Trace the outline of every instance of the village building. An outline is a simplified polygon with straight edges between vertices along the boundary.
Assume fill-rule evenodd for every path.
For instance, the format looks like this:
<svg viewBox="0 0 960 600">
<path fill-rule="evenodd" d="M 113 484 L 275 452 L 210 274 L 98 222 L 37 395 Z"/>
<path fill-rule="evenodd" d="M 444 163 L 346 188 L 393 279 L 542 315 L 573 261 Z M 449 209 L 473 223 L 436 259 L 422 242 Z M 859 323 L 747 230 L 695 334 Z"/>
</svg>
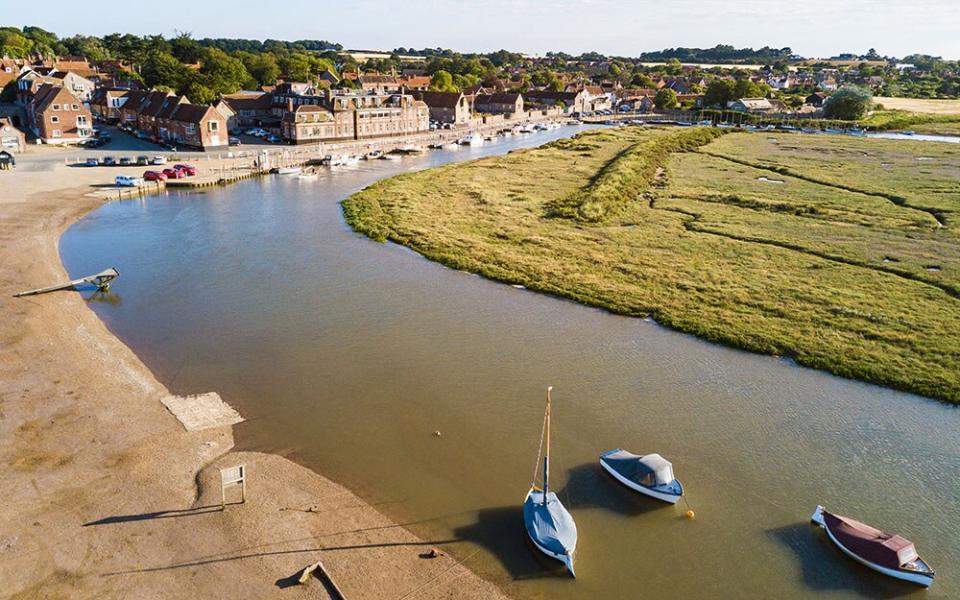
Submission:
<svg viewBox="0 0 960 600">
<path fill-rule="evenodd" d="M 87 140 L 92 134 L 92 115 L 87 107 L 64 87 L 46 83 L 39 88 L 26 106 L 29 125 L 38 140 L 48 144 L 62 144 L 77 143 Z"/>
<path fill-rule="evenodd" d="M 130 90 L 106 87 L 96 89 L 89 104 L 89 108 L 94 116 L 104 121 L 112 123 L 116 123 L 120 121 L 120 110 L 128 99 Z"/>
<path fill-rule="evenodd" d="M 814 92 L 805 98 L 805 104 L 815 107 L 819 108 L 823 106 L 826 100 L 830 96 L 823 92 Z"/>
<path fill-rule="evenodd" d="M 186 146 L 201 150 L 214 150 L 228 147 L 228 135 L 227 118 L 213 106 L 191 104 L 186 97 L 159 91 L 144 92 L 140 91 L 128 91 L 126 100 L 119 109 L 120 122 L 123 126 L 136 131 L 138 136 L 177 146 Z"/>
<path fill-rule="evenodd" d="M 279 130 L 281 118 L 273 113 L 273 94 L 255 91 L 253 92 L 240 92 L 223 96 L 222 100 L 234 111 L 233 124 L 228 118 L 228 128 L 233 129 L 242 129 L 252 127 L 258 127 L 268 129 L 276 128 Z"/>
<path fill-rule="evenodd" d="M 39 67 L 24 70 L 18 78 L 18 99 L 23 104 L 28 103 L 42 85 L 51 84 L 66 88 L 72 94 L 82 102 L 89 102 L 96 87 L 95 82 L 72 71 L 61 71 L 56 69 Z"/>
<path fill-rule="evenodd" d="M 523 97 L 518 93 L 514 93 L 502 92 L 504 93 L 484 94 L 476 96 L 474 100 L 474 110 L 479 113 L 502 114 L 509 118 L 511 118 L 524 112 L 524 104 Z"/>
<path fill-rule="evenodd" d="M 335 94 L 328 89 L 324 95 L 311 97 L 307 102 L 296 103 L 293 97 L 286 98 L 286 109 L 282 118 L 282 136 L 292 143 L 297 144 L 341 140 L 354 140 L 421 133 L 429 130 L 429 108 L 424 102 L 404 94 Z M 274 98 L 275 106 L 278 99 Z"/>
<path fill-rule="evenodd" d="M 727 106 L 729 110 L 740 112 L 755 113 L 769 113 L 774 111 L 774 107 L 767 98 L 743 98 L 729 102 Z"/>
<path fill-rule="evenodd" d="M 470 122 L 474 109 L 473 96 L 460 92 L 445 92 L 430 91 L 426 92 L 416 92 L 412 95 L 417 99 L 424 102 L 428 108 L 430 120 L 445 124 L 464 125 Z"/>
<path fill-rule="evenodd" d="M 565 113 L 581 113 L 591 110 L 589 103 L 589 97 L 586 91 L 582 90 L 574 92 L 557 92 L 545 90 L 532 90 L 524 93 L 525 103 L 549 107 L 562 106 Z"/>
<path fill-rule="evenodd" d="M 404 75 L 398 79 L 399 87 L 406 92 L 421 91 L 428 91 L 431 83 L 431 77 L 424 75 Z"/>
<path fill-rule="evenodd" d="M 365 92 L 379 94 L 383 94 L 399 90 L 400 84 L 397 78 L 393 76 L 376 74 L 364 74 L 359 77 L 360 88 Z"/>
<path fill-rule="evenodd" d="M 9 117 L 0 117 L 0 150 L 4 150 L 10 152 L 23 152 L 25 148 L 25 135 L 21 130 L 14 126 L 13 120 Z"/>
</svg>

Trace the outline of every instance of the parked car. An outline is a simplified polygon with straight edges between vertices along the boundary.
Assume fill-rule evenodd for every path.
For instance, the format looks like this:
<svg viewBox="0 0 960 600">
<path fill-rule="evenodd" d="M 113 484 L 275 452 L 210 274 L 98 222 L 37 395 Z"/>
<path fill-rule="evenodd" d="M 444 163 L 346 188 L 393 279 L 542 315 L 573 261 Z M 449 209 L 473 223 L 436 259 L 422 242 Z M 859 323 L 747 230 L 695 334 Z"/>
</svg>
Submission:
<svg viewBox="0 0 960 600">
<path fill-rule="evenodd" d="M 274 143 L 278 143 L 282 141 L 283 141 L 281 137 L 275 134 L 271 134 L 265 138 L 267 142 Z"/>
<path fill-rule="evenodd" d="M 229 137 L 228 140 L 228 144 L 231 146 L 241 145 L 241 141 L 239 138 L 235 137 Z"/>
<path fill-rule="evenodd" d="M 193 176 L 197 175 L 198 171 L 195 166 L 184 164 L 177 164 L 172 168 L 183 171 L 189 176 Z"/>
<path fill-rule="evenodd" d="M 106 166 L 116 166 L 117 163 L 115 158 L 111 156 L 105 156 L 101 161 L 101 165 Z"/>
<path fill-rule="evenodd" d="M 148 170 L 143 173 L 143 179 L 146 181 L 166 181 L 167 177 L 163 172 L 151 170 Z"/>
<path fill-rule="evenodd" d="M 88 167 L 95 167 L 99 165 L 99 163 L 98 159 L 94 157 L 89 157 L 91 158 L 87 158 L 84 164 Z"/>
<path fill-rule="evenodd" d="M 150 164 L 150 160 L 148 156 L 143 155 L 136 157 L 136 164 L 139 166 L 146 166 Z"/>
<path fill-rule="evenodd" d="M 151 159 L 150 163 L 154 165 L 162 165 L 167 163 L 167 159 L 163 156 L 155 156 Z"/>
<path fill-rule="evenodd" d="M 115 185 L 123 187 L 138 187 L 144 185 L 144 179 L 140 177 L 133 176 L 127 175 L 119 175 L 115 177 Z"/>
<path fill-rule="evenodd" d="M 172 179 L 177 179 L 182 178 L 187 176 L 185 172 L 181 170 L 174 168 L 165 168 L 162 172 L 167 178 Z"/>
<path fill-rule="evenodd" d="M 117 163 L 121 166 L 129 166 L 133 164 L 133 161 L 128 157 L 121 157 Z"/>
<path fill-rule="evenodd" d="M 104 130 L 95 130 L 95 135 L 99 138 L 110 139 L 111 135 L 108 131 Z"/>
</svg>

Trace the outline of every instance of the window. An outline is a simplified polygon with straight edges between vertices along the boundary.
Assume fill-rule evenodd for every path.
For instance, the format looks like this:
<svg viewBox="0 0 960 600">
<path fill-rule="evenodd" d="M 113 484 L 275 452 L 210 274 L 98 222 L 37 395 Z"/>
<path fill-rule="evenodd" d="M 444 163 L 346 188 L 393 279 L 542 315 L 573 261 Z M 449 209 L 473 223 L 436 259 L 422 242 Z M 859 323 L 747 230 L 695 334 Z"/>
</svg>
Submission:
<svg viewBox="0 0 960 600">
<path fill-rule="evenodd" d="M 52 106 L 52 110 L 57 111 L 61 110 L 60 109 L 60 105 L 58 104 L 53 104 Z"/>
<path fill-rule="evenodd" d="M 61 130 L 59 129 L 56 129 L 52 130 L 52 137 L 55 138 L 60 138 L 61 136 Z"/>
<path fill-rule="evenodd" d="M 54 115 L 55 116 L 51 116 L 50 119 L 51 123 L 59 123 L 59 117 Z"/>
<path fill-rule="evenodd" d="M 79 105 L 77 104 L 72 104 L 71 108 L 75 111 L 79 110 Z"/>
<path fill-rule="evenodd" d="M 83 126 L 88 124 L 86 116 L 82 115 L 78 115 L 76 119 L 78 127 L 79 126 Z"/>
<path fill-rule="evenodd" d="M 212 132 L 218 132 L 219 130 L 219 122 L 215 121 L 210 121 L 209 124 L 209 131 Z"/>
</svg>

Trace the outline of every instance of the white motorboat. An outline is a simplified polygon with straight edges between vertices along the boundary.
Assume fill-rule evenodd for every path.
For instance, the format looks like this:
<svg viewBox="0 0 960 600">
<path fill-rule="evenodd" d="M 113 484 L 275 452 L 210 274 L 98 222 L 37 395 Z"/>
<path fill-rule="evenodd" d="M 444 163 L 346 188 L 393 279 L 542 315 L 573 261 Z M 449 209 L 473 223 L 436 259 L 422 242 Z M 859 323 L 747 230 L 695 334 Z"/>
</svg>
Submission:
<svg viewBox="0 0 960 600">
<path fill-rule="evenodd" d="M 674 505 L 683 496 L 683 486 L 674 476 L 671 463 L 658 454 L 651 454 L 643 456 L 633 454 L 618 448 L 602 453 L 599 460 L 602 467 L 621 483 L 630 488 L 641 493 Z"/>
</svg>

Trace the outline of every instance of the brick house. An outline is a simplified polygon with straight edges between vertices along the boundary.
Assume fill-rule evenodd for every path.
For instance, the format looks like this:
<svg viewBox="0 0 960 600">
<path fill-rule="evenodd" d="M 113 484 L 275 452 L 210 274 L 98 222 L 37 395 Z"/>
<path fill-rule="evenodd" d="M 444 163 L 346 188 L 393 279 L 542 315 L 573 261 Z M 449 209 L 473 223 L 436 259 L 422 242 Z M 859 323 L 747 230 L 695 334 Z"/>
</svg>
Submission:
<svg viewBox="0 0 960 600">
<path fill-rule="evenodd" d="M 43 83 L 26 106 L 28 120 L 31 129 L 38 139 L 47 144 L 58 144 L 79 143 L 89 138 L 92 134 L 92 114 L 79 99 L 74 96 L 64 87 Z"/>
<path fill-rule="evenodd" d="M 371 92 L 381 94 L 399 90 L 400 84 L 395 76 L 372 74 L 364 74 L 359 77 L 359 82 L 362 90 L 366 92 Z"/>
<path fill-rule="evenodd" d="M 495 93 L 493 94 L 482 94 L 475 97 L 474 104 L 474 109 L 479 113 L 503 114 L 509 118 L 524 112 L 524 102 L 520 93 Z"/>
<path fill-rule="evenodd" d="M 97 117 L 107 122 L 116 123 L 120 121 L 120 115 L 121 109 L 128 99 L 131 90 L 105 87 L 101 87 L 95 91 L 90 101 L 89 106 L 92 113 Z"/>
<path fill-rule="evenodd" d="M 456 125 L 465 124 L 470 121 L 474 108 L 473 97 L 460 92 L 444 92 L 429 91 L 425 92 L 414 92 L 413 97 L 425 103 L 429 110 L 429 118 L 434 121 Z"/>
<path fill-rule="evenodd" d="M 159 138 L 177 145 L 183 145 L 202 150 L 213 150 L 228 148 L 228 130 L 226 117 L 210 105 L 199 105 L 177 101 L 171 98 L 168 105 L 164 106 L 157 116 L 157 134 Z"/>
</svg>

